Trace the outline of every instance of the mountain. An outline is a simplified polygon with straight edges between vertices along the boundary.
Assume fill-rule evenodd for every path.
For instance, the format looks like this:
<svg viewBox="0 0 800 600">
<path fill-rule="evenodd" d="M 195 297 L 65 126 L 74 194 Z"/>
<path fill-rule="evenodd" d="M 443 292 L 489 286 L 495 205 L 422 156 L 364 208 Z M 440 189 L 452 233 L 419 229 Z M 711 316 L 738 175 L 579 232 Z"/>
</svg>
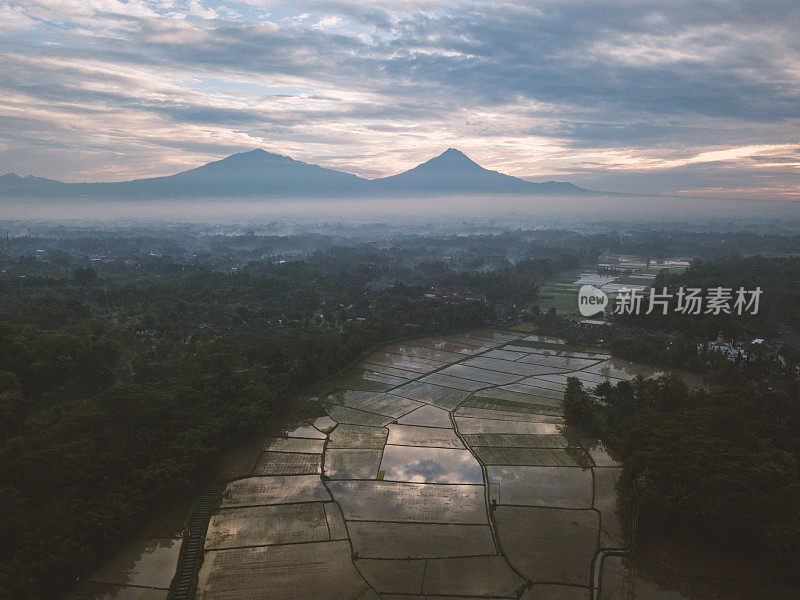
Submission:
<svg viewBox="0 0 800 600">
<path fill-rule="evenodd" d="M 0 176 L 0 197 L 28 196 L 32 193 L 35 195 L 43 195 L 47 196 L 57 192 L 60 188 L 66 184 L 56 180 L 29 175 L 25 177 L 21 177 L 14 173 L 10 173 Z"/>
<path fill-rule="evenodd" d="M 565 182 L 534 183 L 483 168 L 458 150 L 451 148 L 440 155 L 412 169 L 393 176 L 370 180 L 351 174 L 306 163 L 259 149 L 236 154 L 174 175 L 120 182 L 100 183 L 66 183 L 34 176 L 20 177 L 12 173 L 0 177 L 0 198 L 123 198 L 156 199 L 194 197 L 214 198 L 237 197 L 265 198 L 276 197 L 317 198 L 379 196 L 431 196 L 451 194 L 504 194 L 539 195 L 596 193 Z"/>
<path fill-rule="evenodd" d="M 522 195 L 582 193 L 588 191 L 567 182 L 532 183 L 518 178 L 483 168 L 457 149 L 450 148 L 438 156 L 407 171 L 389 177 L 373 180 L 378 189 L 394 194 L 424 194 L 428 195 L 481 193 L 490 194 L 518 194 Z"/>
<path fill-rule="evenodd" d="M 295 160 L 289 157 L 258 149 L 237 154 L 170 176 L 132 181 L 119 184 L 102 184 L 106 186 L 122 186 L 123 191 L 140 192 L 145 195 L 160 194 L 219 197 L 264 195 L 271 196 L 315 196 L 336 195 L 360 191 L 368 181 L 354 175 Z"/>
</svg>

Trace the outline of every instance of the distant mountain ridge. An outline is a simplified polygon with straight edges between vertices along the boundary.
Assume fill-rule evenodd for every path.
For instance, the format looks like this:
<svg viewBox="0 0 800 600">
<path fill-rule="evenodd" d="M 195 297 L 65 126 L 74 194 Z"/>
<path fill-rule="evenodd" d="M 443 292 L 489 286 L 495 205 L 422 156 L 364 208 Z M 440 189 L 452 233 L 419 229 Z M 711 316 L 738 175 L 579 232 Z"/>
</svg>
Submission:
<svg viewBox="0 0 800 600">
<path fill-rule="evenodd" d="M 492 193 L 523 194 L 535 192 L 560 193 L 589 192 L 568 182 L 557 182 L 533 183 L 495 171 L 486 169 L 473 161 L 462 152 L 454 148 L 450 148 L 443 153 L 409 170 L 393 176 L 372 180 L 379 188 L 389 191 L 399 188 L 410 192 L 457 193 Z"/>
<path fill-rule="evenodd" d="M 392 176 L 370 180 L 345 172 L 329 169 L 258 149 L 232 155 L 174 175 L 119 182 L 67 183 L 30 175 L 24 178 L 12 173 L 0 176 L 0 198 L 114 198 L 155 199 L 186 197 L 221 198 L 232 197 L 278 197 L 315 198 L 381 196 L 433 196 L 465 194 L 576 195 L 600 193 L 581 188 L 571 183 L 551 181 L 535 183 L 483 168 L 457 149 L 452 148 L 410 170 Z"/>
</svg>

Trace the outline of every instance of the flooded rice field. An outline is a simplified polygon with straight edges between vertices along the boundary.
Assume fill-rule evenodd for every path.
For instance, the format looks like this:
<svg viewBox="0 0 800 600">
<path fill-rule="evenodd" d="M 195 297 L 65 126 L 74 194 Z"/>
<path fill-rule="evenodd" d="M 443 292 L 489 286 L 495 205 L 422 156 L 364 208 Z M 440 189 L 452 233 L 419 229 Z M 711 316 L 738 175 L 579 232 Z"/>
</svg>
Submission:
<svg viewBox="0 0 800 600">
<path fill-rule="evenodd" d="M 166 600 L 179 558 L 182 540 L 179 530 L 167 523 L 151 523 L 142 534 L 131 539 L 101 568 L 90 576 L 69 599 L 74 600 L 140 600 L 144 598 L 152 600 Z"/>
<path fill-rule="evenodd" d="M 591 598 L 594 561 L 602 547 L 624 548 L 624 517 L 617 512 L 616 487 L 620 467 L 606 458 L 603 451 L 565 431 L 560 403 L 567 376 L 577 371 L 590 380 L 605 381 L 603 373 L 583 371 L 607 361 L 607 356 L 564 351 L 560 340 L 485 330 L 467 334 L 423 338 L 389 345 L 367 356 L 350 376 L 384 386 L 380 391 L 342 390 L 322 399 L 323 420 L 279 424 L 286 433 L 264 437 L 254 471 L 229 481 L 208 529 L 205 560 L 198 582 L 198 598 L 234 598 L 237 587 L 248 598 L 503 598 Z M 313 548 L 314 557 L 274 551 L 292 546 Z M 308 588 L 300 594 L 295 571 L 308 568 Z M 344 552 L 350 562 L 334 575 L 325 569 L 341 560 Z M 331 578 L 325 595 L 315 596 L 321 578 Z M 282 558 L 286 572 L 280 575 L 276 562 Z M 331 511 L 342 521 L 332 529 Z"/>
<path fill-rule="evenodd" d="M 260 438 L 228 454 L 217 472 L 226 484 L 209 523 L 195 597 L 201 600 L 322 599 L 461 600 L 465 599 L 592 600 L 735 598 L 723 593 L 704 597 L 687 577 L 634 562 L 624 554 L 629 544 L 628 520 L 616 489 L 622 468 L 600 443 L 564 426 L 561 400 L 568 376 L 576 376 L 589 386 L 658 372 L 588 351 L 567 351 L 561 339 L 508 332 L 483 330 L 464 334 L 422 338 L 386 346 L 368 356 L 350 375 L 360 389 L 338 391 L 320 400 L 316 416 L 271 424 Z M 87 598 L 127 599 L 166 598 L 180 550 L 180 537 L 138 538 L 84 586 Z M 704 578 L 706 591 L 715 580 Z"/>
</svg>

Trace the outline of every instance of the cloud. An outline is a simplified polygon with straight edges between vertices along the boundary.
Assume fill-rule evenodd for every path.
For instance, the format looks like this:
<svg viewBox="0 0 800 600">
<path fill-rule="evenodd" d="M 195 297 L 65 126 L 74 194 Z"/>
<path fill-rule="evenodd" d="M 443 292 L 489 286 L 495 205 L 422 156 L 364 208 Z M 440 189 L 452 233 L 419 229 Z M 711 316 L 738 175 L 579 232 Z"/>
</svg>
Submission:
<svg viewBox="0 0 800 600">
<path fill-rule="evenodd" d="M 263 145 L 300 159 L 373 176 L 395 173 L 451 146 L 459 146 L 485 166 L 536 180 L 556 177 L 587 185 L 638 191 L 650 181 L 654 191 L 709 189 L 731 179 L 730 168 L 753 174 L 766 191 L 797 188 L 795 159 L 800 93 L 800 18 L 795 3 L 582 2 L 354 2 L 290 2 L 251 0 L 220 3 L 197 0 L 33 0 L 0 3 L 0 60 L 0 168 L 73 180 L 156 175 L 216 158 L 235 150 Z"/>
</svg>

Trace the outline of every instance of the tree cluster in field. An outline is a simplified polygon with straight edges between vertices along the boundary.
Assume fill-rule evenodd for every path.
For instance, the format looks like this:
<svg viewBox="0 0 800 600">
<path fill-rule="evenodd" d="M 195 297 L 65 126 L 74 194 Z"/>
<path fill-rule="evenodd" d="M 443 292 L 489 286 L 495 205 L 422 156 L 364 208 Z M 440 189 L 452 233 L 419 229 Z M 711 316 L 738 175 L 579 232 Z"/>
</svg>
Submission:
<svg viewBox="0 0 800 600">
<path fill-rule="evenodd" d="M 797 385 L 785 391 L 760 391 L 741 378 L 731 378 L 726 384 L 706 389 L 688 389 L 679 379 L 667 376 L 654 379 L 637 378 L 632 381 L 599 384 L 593 392 L 584 388 L 578 379 L 569 377 L 564 399 L 566 421 L 603 439 L 624 467 L 622 483 L 638 515 L 638 534 L 645 535 L 652 531 L 690 537 L 739 550 L 787 577 L 800 577 L 800 393 Z"/>
<path fill-rule="evenodd" d="M 767 338 L 775 335 L 780 325 L 786 325 L 800 332 L 800 257 L 792 256 L 780 257 L 732 255 L 710 259 L 696 259 L 684 273 L 673 273 L 663 271 L 657 275 L 651 286 L 659 292 L 665 287 L 672 294 L 680 288 L 698 288 L 704 290 L 720 287 L 733 289 L 734 293 L 741 287 L 748 291 L 759 287 L 762 291 L 757 314 L 744 313 L 740 315 L 733 311 L 716 315 L 705 313 L 694 315 L 670 311 L 665 315 L 659 310 L 655 310 L 648 315 L 618 315 L 619 323 L 632 324 L 664 331 L 679 331 L 707 339 L 715 339 L 721 329 L 728 338 L 747 334 L 753 337 Z"/>
<path fill-rule="evenodd" d="M 319 250 L 303 260 L 253 262 L 234 272 L 217 272 L 205 264 L 181 264 L 165 258 L 145 261 L 134 268 L 115 261 L 84 267 L 70 255 L 58 266 L 45 262 L 48 271 L 21 275 L 26 258 L 13 262 L 14 276 L 0 277 L 0 516 L 0 599 L 52 598 L 97 566 L 152 508 L 186 493 L 203 473 L 208 472 L 224 449 L 261 429 L 292 393 L 322 379 L 337 375 L 369 348 L 395 337 L 476 327 L 494 318 L 493 298 L 514 298 L 526 306 L 536 299 L 535 277 L 559 270 L 577 257 L 530 259 L 496 269 L 457 270 L 425 263 L 402 266 L 389 251 L 366 247 Z M 433 284 L 466 287 L 486 301 L 443 302 L 425 295 Z"/>
<path fill-rule="evenodd" d="M 607 338 L 608 347 L 620 358 L 702 372 L 721 382 L 738 370 L 751 379 L 795 379 L 800 356 L 800 257 L 727 256 L 708 260 L 696 259 L 684 273 L 661 272 L 652 284 L 659 293 L 665 287 L 674 294 L 679 288 L 697 288 L 705 290 L 718 287 L 754 289 L 759 286 L 762 291 L 758 314 L 710 314 L 688 315 L 672 312 L 663 315 L 660 311 L 637 315 L 614 315 L 615 327 Z M 708 348 L 707 343 L 717 338 L 721 331 L 725 340 L 739 343 L 746 356 L 740 356 L 732 361 Z M 765 338 L 771 342 L 767 345 L 749 344 L 747 339 Z"/>
</svg>

